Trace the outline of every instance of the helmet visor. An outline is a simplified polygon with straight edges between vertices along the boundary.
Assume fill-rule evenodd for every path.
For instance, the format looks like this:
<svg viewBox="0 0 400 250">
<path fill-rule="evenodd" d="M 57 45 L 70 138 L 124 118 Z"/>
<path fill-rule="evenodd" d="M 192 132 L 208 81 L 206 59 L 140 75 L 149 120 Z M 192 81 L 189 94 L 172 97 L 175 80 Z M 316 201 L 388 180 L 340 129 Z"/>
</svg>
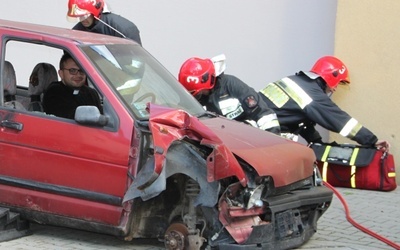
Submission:
<svg viewBox="0 0 400 250">
<path fill-rule="evenodd" d="M 341 85 L 346 85 L 350 84 L 350 79 L 348 75 L 346 78 L 341 80 L 339 83 Z"/>
<path fill-rule="evenodd" d="M 345 80 L 341 81 L 338 83 L 341 85 L 347 85 L 351 82 L 347 81 L 343 81 Z"/>
<path fill-rule="evenodd" d="M 88 18 L 91 14 L 91 13 L 86 10 L 81 9 L 75 4 L 73 4 L 71 8 L 70 7 L 67 13 L 67 20 L 70 22 L 79 22 L 84 20 Z"/>
</svg>

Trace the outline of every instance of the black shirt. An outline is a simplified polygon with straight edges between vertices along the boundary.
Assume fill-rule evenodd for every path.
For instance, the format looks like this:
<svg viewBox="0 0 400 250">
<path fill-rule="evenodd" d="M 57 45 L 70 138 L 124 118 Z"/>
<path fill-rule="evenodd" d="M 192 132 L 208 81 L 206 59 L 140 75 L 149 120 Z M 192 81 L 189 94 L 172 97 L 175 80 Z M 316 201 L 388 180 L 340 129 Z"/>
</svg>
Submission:
<svg viewBox="0 0 400 250">
<path fill-rule="evenodd" d="M 60 82 L 52 82 L 49 86 L 44 94 L 43 101 L 44 112 L 47 114 L 51 114 L 57 116 L 72 119 L 74 119 L 75 111 L 78 106 L 87 105 L 92 105 L 98 107 L 101 113 L 103 112 L 100 99 L 97 91 L 85 85 L 79 89 L 75 89 L 67 86 Z"/>
</svg>

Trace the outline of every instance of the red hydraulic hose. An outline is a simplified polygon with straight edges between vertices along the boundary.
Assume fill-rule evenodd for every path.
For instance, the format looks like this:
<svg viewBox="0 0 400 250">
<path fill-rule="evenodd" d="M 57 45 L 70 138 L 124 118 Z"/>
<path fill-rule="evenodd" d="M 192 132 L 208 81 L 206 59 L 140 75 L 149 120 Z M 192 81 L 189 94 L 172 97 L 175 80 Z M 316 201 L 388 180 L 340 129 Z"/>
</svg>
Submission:
<svg viewBox="0 0 400 250">
<path fill-rule="evenodd" d="M 353 226 L 379 240 L 396 249 L 396 250 L 400 250 L 400 245 L 370 230 L 359 224 L 350 217 L 350 212 L 347 203 L 343 197 L 333 186 L 328 183 L 324 181 L 324 185 L 325 185 L 332 190 L 342 203 L 344 207 L 346 215 L 346 218 Z"/>
</svg>

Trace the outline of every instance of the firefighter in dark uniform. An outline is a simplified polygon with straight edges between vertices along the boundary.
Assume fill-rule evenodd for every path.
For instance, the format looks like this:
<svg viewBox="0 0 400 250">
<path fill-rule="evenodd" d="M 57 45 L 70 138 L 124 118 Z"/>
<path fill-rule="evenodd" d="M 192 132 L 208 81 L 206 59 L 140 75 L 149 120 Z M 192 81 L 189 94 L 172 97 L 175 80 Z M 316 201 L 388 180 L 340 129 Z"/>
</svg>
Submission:
<svg viewBox="0 0 400 250">
<path fill-rule="evenodd" d="M 80 21 L 71 29 L 97 33 L 119 37 L 131 39 L 142 45 L 139 30 L 136 25 L 127 19 L 119 15 L 110 12 L 105 4 L 104 0 L 69 0 L 68 7 L 67 19 L 72 22 Z"/>
<path fill-rule="evenodd" d="M 259 128 L 276 134 L 280 134 L 280 129 L 276 114 L 266 104 L 255 90 L 233 75 L 224 74 L 225 66 L 225 56 L 221 55 L 210 59 L 202 59 L 194 57 L 185 61 L 181 67 L 178 78 L 181 84 L 209 111 L 226 117 L 229 119 L 250 123 Z"/>
<path fill-rule="evenodd" d="M 305 139 L 308 143 L 313 142 L 321 143 L 322 139 L 319 133 L 315 128 L 316 124 L 357 142 L 362 145 L 375 146 L 388 149 L 389 143 L 385 141 L 379 141 L 377 136 L 340 108 L 330 99 L 330 95 L 334 92 L 339 84 L 349 84 L 348 71 L 347 67 L 338 58 L 331 56 L 324 56 L 317 61 L 310 71 L 301 71 L 293 75 L 268 84 L 265 88 L 260 91 L 261 95 L 264 100 L 277 114 L 283 135 L 292 134 L 298 134 Z"/>
</svg>

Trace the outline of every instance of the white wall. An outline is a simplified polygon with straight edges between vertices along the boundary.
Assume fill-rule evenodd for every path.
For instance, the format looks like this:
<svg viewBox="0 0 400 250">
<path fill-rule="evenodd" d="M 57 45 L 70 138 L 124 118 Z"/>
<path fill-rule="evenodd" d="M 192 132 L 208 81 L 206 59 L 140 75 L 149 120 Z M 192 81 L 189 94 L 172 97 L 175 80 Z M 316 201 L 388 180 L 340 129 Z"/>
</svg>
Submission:
<svg viewBox="0 0 400 250">
<path fill-rule="evenodd" d="M 173 75 L 177 76 L 181 64 L 188 58 L 193 56 L 210 57 L 222 53 L 227 55 L 227 68 L 226 73 L 234 74 L 256 89 L 261 89 L 268 81 L 272 81 L 300 70 L 311 68 L 316 59 L 325 54 L 333 54 L 336 10 L 337 0 L 251 0 L 247 1 L 239 0 L 199 0 L 195 1 L 171 0 L 166 1 L 156 0 L 107 0 L 114 12 L 129 19 L 135 23 L 141 31 L 143 46 L 159 60 Z M 70 28 L 74 24 L 67 22 L 65 17 L 67 12 L 67 0 L 14 1 L 0 0 L 2 4 L 0 11 L 0 18 Z"/>
</svg>

